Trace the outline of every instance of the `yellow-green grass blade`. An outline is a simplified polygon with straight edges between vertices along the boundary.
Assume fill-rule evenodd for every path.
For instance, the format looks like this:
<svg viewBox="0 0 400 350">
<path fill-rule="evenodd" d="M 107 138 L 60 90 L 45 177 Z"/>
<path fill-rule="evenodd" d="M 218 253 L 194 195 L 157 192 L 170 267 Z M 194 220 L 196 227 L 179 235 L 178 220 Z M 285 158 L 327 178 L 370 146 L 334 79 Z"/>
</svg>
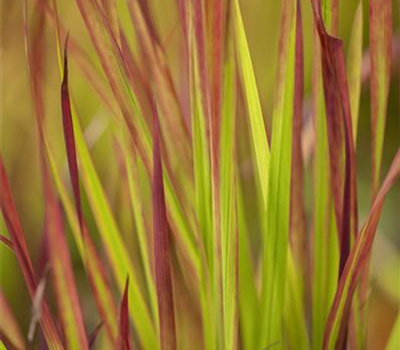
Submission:
<svg viewBox="0 0 400 350">
<path fill-rule="evenodd" d="M 292 130 L 295 66 L 297 0 L 290 0 L 283 3 L 282 9 L 279 59 L 280 63 L 278 70 L 278 84 L 273 113 L 273 123 L 268 196 L 267 209 L 267 230 L 264 241 L 262 261 L 261 317 L 261 329 L 258 346 L 262 348 L 278 342 L 276 347 L 283 349 L 283 332 L 282 328 L 285 286 L 287 267 L 287 249 L 289 241 L 289 221 L 290 199 L 292 136 Z"/>
<path fill-rule="evenodd" d="M 91 37 L 102 65 L 110 86 L 118 103 L 131 137 L 147 170 L 151 175 L 151 136 L 136 97 L 129 84 L 123 57 L 109 26 L 108 22 L 96 1 L 92 0 L 86 1 L 80 0 L 76 0 L 89 33 Z M 196 246 L 193 232 L 179 202 L 172 184 L 170 177 L 166 175 L 165 182 L 166 198 L 172 226 L 181 250 L 197 273 L 199 265 L 199 255 Z"/>
<path fill-rule="evenodd" d="M 233 9 L 232 19 L 234 24 L 235 34 L 235 41 L 237 60 L 247 105 L 247 110 L 250 121 L 253 150 L 255 155 L 257 167 L 257 176 L 262 195 L 263 208 L 265 211 L 267 206 L 269 166 L 270 153 L 258 91 L 250 54 L 249 48 L 246 37 L 244 25 L 238 0 L 234 0 L 232 5 Z"/>
<path fill-rule="evenodd" d="M 354 17 L 353 24 L 349 46 L 347 61 L 347 75 L 351 108 L 354 144 L 356 145 L 358 125 L 361 84 L 362 57 L 363 25 L 362 1 L 360 1 Z"/>
<path fill-rule="evenodd" d="M 71 111 L 77 154 L 80 161 L 81 173 L 85 190 L 108 257 L 115 279 L 120 291 L 124 290 L 126 276 L 130 275 L 131 283 L 131 288 L 129 289 L 131 317 L 137 329 L 139 338 L 143 345 L 147 349 L 157 349 L 159 345 L 154 324 L 145 301 L 145 299 L 135 277 L 133 266 L 112 213 L 88 149 L 86 143 L 74 105 L 71 100 Z M 58 35 L 57 37 L 57 48 L 60 72 L 62 68 L 61 50 Z M 138 314 L 141 314 L 141 320 L 134 316 Z"/>
<path fill-rule="evenodd" d="M 237 216 L 238 242 L 238 279 L 239 277 L 238 292 L 239 313 L 240 317 L 239 322 L 240 323 L 241 345 L 244 350 L 249 350 L 257 348 L 257 337 L 259 329 L 259 306 L 257 292 L 255 282 L 255 274 L 253 270 L 252 257 L 249 244 L 249 230 L 246 221 L 244 203 L 241 182 L 237 180 L 236 206 Z"/>
<path fill-rule="evenodd" d="M 285 330 L 285 334 L 287 334 L 288 344 L 291 349 L 307 350 L 310 349 L 310 344 L 307 329 L 304 304 L 304 297 L 298 287 L 302 285 L 301 278 L 302 275 L 298 273 L 299 269 L 297 268 L 290 247 L 287 256 L 288 259 L 287 264 L 287 276 L 285 296 L 285 310 L 284 314 Z"/>
<path fill-rule="evenodd" d="M 157 306 L 157 299 L 154 278 L 151 268 L 151 255 L 149 249 L 149 234 L 146 229 L 143 216 L 143 207 L 141 199 L 140 181 L 138 165 L 137 163 L 138 159 L 133 147 L 130 147 L 130 144 L 127 135 L 123 135 L 126 131 L 121 128 L 119 135 L 121 135 L 121 143 L 127 176 L 132 209 L 139 246 L 140 253 L 143 266 L 147 289 L 153 314 L 153 317 L 157 317 L 158 313 Z"/>
<path fill-rule="evenodd" d="M 235 106 L 236 108 L 235 69 L 233 55 L 233 43 L 231 38 L 229 38 L 227 50 L 227 55 L 225 59 L 223 72 L 224 76 L 222 95 L 222 111 L 220 149 L 220 198 L 221 246 L 222 268 L 222 300 L 224 335 L 224 349 L 236 349 L 238 339 L 237 335 L 238 327 L 238 309 L 237 304 L 238 290 L 237 286 L 238 280 L 238 232 L 236 214 L 236 175 L 235 171 L 236 155 L 235 139 L 236 121 L 236 117 Z"/>
<path fill-rule="evenodd" d="M 112 339 L 116 339 L 117 331 L 117 323 L 115 305 L 111 291 L 104 278 L 103 272 L 98 269 L 104 268 L 97 263 L 98 256 L 96 256 L 96 252 L 93 251 L 94 247 L 92 241 L 86 239 L 85 246 L 83 242 L 79 223 L 74 204 L 68 193 L 67 189 L 61 178 L 61 171 L 56 162 L 46 134 L 44 132 L 44 144 L 54 183 L 56 188 L 69 224 L 76 245 L 80 256 L 87 272 L 92 276 L 92 281 L 94 285 L 96 295 L 100 303 L 99 307 L 103 310 L 102 314 L 105 325 L 109 331 Z"/>
<path fill-rule="evenodd" d="M 396 320 L 394 324 L 387 344 L 385 348 L 385 350 L 396 350 L 400 348 L 400 313 L 399 311 Z"/>
<path fill-rule="evenodd" d="M 218 308 L 216 302 L 216 296 L 214 292 L 216 287 L 214 277 L 215 268 L 214 261 L 214 236 L 212 216 L 212 191 L 210 153 L 206 129 L 206 120 L 202 81 L 200 75 L 200 66 L 199 61 L 202 59 L 199 53 L 198 40 L 196 40 L 194 7 L 189 3 L 186 9 L 188 17 L 187 22 L 188 29 L 187 42 L 189 65 L 188 75 L 189 74 L 191 114 L 192 128 L 192 145 L 194 165 L 194 169 L 196 208 L 196 216 L 205 258 L 202 266 L 201 281 L 200 302 L 202 315 L 203 335 L 205 347 L 211 350 L 217 349 L 217 336 L 220 332 L 218 326 L 220 317 Z"/>
</svg>

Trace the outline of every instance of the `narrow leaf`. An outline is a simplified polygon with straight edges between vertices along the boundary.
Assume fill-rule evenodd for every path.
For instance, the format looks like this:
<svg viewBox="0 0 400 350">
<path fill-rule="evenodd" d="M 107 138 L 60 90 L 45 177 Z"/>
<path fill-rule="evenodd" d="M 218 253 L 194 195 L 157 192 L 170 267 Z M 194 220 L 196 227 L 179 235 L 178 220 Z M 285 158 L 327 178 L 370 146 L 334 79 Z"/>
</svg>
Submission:
<svg viewBox="0 0 400 350">
<path fill-rule="evenodd" d="M 233 9 L 233 16 L 235 32 L 236 47 L 240 73 L 247 104 L 247 110 L 250 121 L 252 136 L 253 148 L 256 159 L 258 179 L 261 190 L 264 209 L 265 210 L 267 205 L 269 166 L 270 153 L 259 96 L 250 54 L 238 0 L 234 0 Z"/>
<path fill-rule="evenodd" d="M 284 295 L 287 266 L 287 260 L 289 236 L 290 186 L 291 179 L 292 129 L 295 87 L 296 42 L 297 0 L 284 1 L 282 9 L 281 22 L 281 30 L 279 46 L 279 64 L 277 77 L 278 85 L 274 104 L 270 167 L 267 209 L 267 230 L 263 248 L 261 303 L 261 329 L 258 346 L 262 348 L 279 340 L 278 348 L 283 348 L 282 333 Z"/>
<path fill-rule="evenodd" d="M 119 323 L 118 346 L 118 350 L 131 350 L 130 338 L 129 323 L 129 305 L 128 300 L 129 280 L 128 276 L 126 283 L 119 310 Z"/>
<path fill-rule="evenodd" d="M 169 233 L 165 203 L 163 179 L 163 171 L 161 158 L 160 135 L 157 111 L 155 106 L 153 113 L 154 113 L 153 132 L 153 170 L 152 187 L 153 209 L 154 248 L 156 284 L 158 297 L 160 340 L 162 350 L 175 350 L 176 346 L 175 323 L 173 295 L 169 245 Z"/>
<path fill-rule="evenodd" d="M 369 38 L 371 66 L 371 82 L 370 86 L 371 96 L 371 138 L 372 160 L 372 196 L 375 197 L 380 184 L 380 172 L 382 157 L 386 117 L 391 73 L 392 47 L 392 0 L 371 0 L 369 3 Z"/>
</svg>

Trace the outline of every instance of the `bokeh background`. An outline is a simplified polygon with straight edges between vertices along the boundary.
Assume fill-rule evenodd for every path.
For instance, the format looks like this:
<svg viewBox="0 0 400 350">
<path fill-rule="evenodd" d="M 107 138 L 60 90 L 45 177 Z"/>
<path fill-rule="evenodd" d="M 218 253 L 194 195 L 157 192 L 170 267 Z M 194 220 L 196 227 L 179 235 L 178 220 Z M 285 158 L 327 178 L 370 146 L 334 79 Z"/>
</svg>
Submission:
<svg viewBox="0 0 400 350">
<path fill-rule="evenodd" d="M 31 255 L 36 262 L 40 259 L 43 216 L 43 202 L 34 111 L 31 97 L 24 45 L 22 0 L 1 0 L 1 100 L 1 152 L 4 158 Z M 388 194 L 374 247 L 372 263 L 368 349 L 382 349 L 400 305 L 400 188 L 398 184 Z M 125 204 L 127 199 L 119 185 L 119 165 L 115 153 L 111 117 L 88 83 L 71 61 L 70 76 L 70 86 L 84 126 L 95 164 L 116 217 L 124 225 L 129 219 L 129 210 Z M 280 6 L 281 0 L 242 0 L 241 5 L 267 127 L 270 121 L 276 77 Z M 55 38 L 53 27 L 46 26 L 45 105 L 49 133 L 54 151 L 58 159 L 65 161 L 61 116 Z M 364 64 L 365 77 L 361 93 L 357 148 L 358 186 L 360 221 L 362 225 L 370 205 L 370 102 L 367 55 Z M 24 332 L 27 332 L 31 303 L 15 258 L 9 250 L 0 245 L 0 288 L 8 298 Z M 399 0 L 393 0 L 395 58 L 390 93 L 383 157 L 383 173 L 384 175 L 399 145 L 400 136 L 399 85 Z M 161 37 L 165 45 L 174 75 L 179 76 L 179 44 L 181 40 L 178 25 L 178 16 L 175 0 L 150 0 Z M 75 2 L 64 0 L 58 2 L 60 16 L 69 31 L 78 38 L 95 60 L 95 55 Z M 310 107 L 307 103 L 311 94 L 312 46 L 312 15 L 309 0 L 302 0 L 305 54 L 305 115 Z M 343 39 L 346 49 L 358 0 L 340 0 L 339 37 Z M 90 325 L 95 326 L 96 319 L 90 319 L 90 310 L 94 308 L 77 252 L 73 253 L 80 295 Z M 312 185 L 311 168 L 310 164 L 305 168 L 306 205 L 311 208 L 310 190 Z M 368 49 L 368 0 L 363 5 L 364 26 L 363 45 L 365 53 Z M 2 222 L 1 232 L 7 230 Z"/>
</svg>

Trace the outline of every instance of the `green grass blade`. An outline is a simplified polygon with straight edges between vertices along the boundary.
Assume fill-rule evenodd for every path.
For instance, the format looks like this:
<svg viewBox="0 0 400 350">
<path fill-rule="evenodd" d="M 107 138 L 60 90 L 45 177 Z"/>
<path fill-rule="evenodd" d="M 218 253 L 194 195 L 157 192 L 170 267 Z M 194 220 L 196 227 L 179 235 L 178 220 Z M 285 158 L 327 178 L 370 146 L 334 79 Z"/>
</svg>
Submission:
<svg viewBox="0 0 400 350">
<path fill-rule="evenodd" d="M 235 109 L 236 105 L 235 100 L 236 92 L 234 83 L 235 79 L 235 68 L 233 60 L 233 53 L 232 40 L 228 39 L 227 57 L 224 66 L 223 96 L 221 128 L 220 151 L 220 173 L 221 239 L 222 281 L 222 299 L 224 334 L 224 349 L 235 349 L 237 344 L 237 332 L 238 328 L 237 321 L 238 313 L 237 302 L 238 292 L 237 288 L 238 278 L 238 232 L 236 214 L 236 175 L 235 171 L 236 149 L 235 144 L 236 116 Z"/>
<path fill-rule="evenodd" d="M 267 206 L 269 166 L 270 154 L 269 148 L 260 101 L 249 49 L 246 37 L 243 20 L 241 14 L 238 0 L 234 0 L 233 7 L 233 14 L 232 18 L 234 23 L 236 51 L 238 62 L 238 69 L 239 69 L 247 104 L 247 110 L 250 121 L 253 149 L 256 159 L 258 180 L 262 195 L 263 206 L 265 211 Z"/>
<path fill-rule="evenodd" d="M 278 78 L 278 84 L 273 113 L 273 123 L 269 181 L 267 215 L 267 230 L 263 250 L 261 304 L 261 329 L 259 343 L 260 349 L 278 341 L 278 347 L 283 349 L 283 337 L 282 326 L 284 295 L 286 277 L 287 253 L 289 238 L 290 183 L 291 179 L 292 128 L 295 68 L 297 0 L 284 1 L 282 12 Z"/>
</svg>

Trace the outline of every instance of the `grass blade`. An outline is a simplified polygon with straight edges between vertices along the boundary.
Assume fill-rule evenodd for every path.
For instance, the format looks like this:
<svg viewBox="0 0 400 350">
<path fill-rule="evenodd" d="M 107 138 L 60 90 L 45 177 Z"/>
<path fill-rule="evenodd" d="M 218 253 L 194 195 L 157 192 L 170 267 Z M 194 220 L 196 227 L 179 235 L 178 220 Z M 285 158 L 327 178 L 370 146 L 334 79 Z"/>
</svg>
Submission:
<svg viewBox="0 0 400 350">
<path fill-rule="evenodd" d="M 261 332 L 258 346 L 262 348 L 279 341 L 278 348 L 283 348 L 282 332 L 283 307 L 285 286 L 289 233 L 290 187 L 291 175 L 292 129 L 293 107 L 296 54 L 296 38 L 297 0 L 284 1 L 282 9 L 279 51 L 278 85 L 274 103 L 269 182 L 267 214 L 267 230 L 263 248 L 261 300 Z"/>
<path fill-rule="evenodd" d="M 240 73 L 247 103 L 247 110 L 250 121 L 252 134 L 253 148 L 256 159 L 258 179 L 261 190 L 264 209 L 265 211 L 267 206 L 268 184 L 270 152 L 261 107 L 258 91 L 246 36 L 238 0 L 234 0 L 233 7 L 233 17 L 235 32 L 235 41 Z"/>
<path fill-rule="evenodd" d="M 388 0 L 371 0 L 369 3 L 369 29 L 371 68 L 371 82 L 370 86 L 371 98 L 371 138 L 372 160 L 372 195 L 374 199 L 379 187 L 380 179 L 379 180 L 382 157 L 384 134 L 391 72 L 392 46 L 392 1 Z"/>
<path fill-rule="evenodd" d="M 119 325 L 118 346 L 118 350 L 131 350 L 130 338 L 129 323 L 129 303 L 128 298 L 129 282 L 129 278 L 128 276 L 126 283 L 119 310 Z"/>
<path fill-rule="evenodd" d="M 152 187 L 153 209 L 154 248 L 156 285 L 157 289 L 159 317 L 160 340 L 161 350 L 172 350 L 176 349 L 175 321 L 172 282 L 169 245 L 169 233 L 165 203 L 163 179 L 163 170 L 161 158 L 160 138 L 158 118 L 156 107 L 154 107 L 153 138 L 153 170 Z"/>
<path fill-rule="evenodd" d="M 87 337 L 78 295 L 75 283 L 68 246 L 66 241 L 65 236 L 60 209 L 56 200 L 54 193 L 49 191 L 46 200 L 46 228 L 48 235 L 48 248 L 58 306 L 59 312 L 65 336 L 67 348 L 71 350 L 84 350 L 89 349 Z"/>
<path fill-rule="evenodd" d="M 380 189 L 373 203 L 366 221 L 363 227 L 359 233 L 352 248 L 341 278 L 339 284 L 328 319 L 327 326 L 325 331 L 323 348 L 324 350 L 335 349 L 341 326 L 342 321 L 349 309 L 353 294 L 357 285 L 357 280 L 370 254 L 372 245 L 376 232 L 379 219 L 383 206 L 385 197 L 387 193 L 400 176 L 400 149 L 399 149 L 386 176 L 385 180 Z"/>
<path fill-rule="evenodd" d="M 362 1 L 360 1 L 354 17 L 347 60 L 347 78 L 348 80 L 352 119 L 354 143 L 356 146 L 359 113 L 359 109 L 361 89 L 362 54 L 363 30 L 363 12 Z"/>
<path fill-rule="evenodd" d="M 238 233 L 236 209 L 236 190 L 237 186 L 235 162 L 236 162 L 236 147 L 235 143 L 236 125 L 236 90 L 234 82 L 236 78 L 235 69 L 235 65 L 233 59 L 233 38 L 229 36 L 226 51 L 226 56 L 223 69 L 223 78 L 220 145 L 219 149 L 220 175 L 219 187 L 220 195 L 220 203 L 221 249 L 222 285 L 222 300 L 224 339 L 224 349 L 236 349 L 238 341 L 237 330 L 238 332 L 238 281 L 239 277 L 238 268 Z"/>
<path fill-rule="evenodd" d="M 32 299 L 33 300 L 37 287 L 37 279 L 33 270 L 32 263 L 27 248 L 22 228 L 12 196 L 3 161 L 2 156 L 0 156 L 0 181 L 1 185 L 0 198 L 0 204 L 6 224 L 11 236 L 11 240 L 13 244 L 14 250 L 27 285 L 29 293 Z M 43 302 L 41 305 L 41 315 L 40 323 L 48 346 L 50 350 L 62 350 L 64 349 L 57 329 L 50 313 L 47 303 Z"/>
</svg>

